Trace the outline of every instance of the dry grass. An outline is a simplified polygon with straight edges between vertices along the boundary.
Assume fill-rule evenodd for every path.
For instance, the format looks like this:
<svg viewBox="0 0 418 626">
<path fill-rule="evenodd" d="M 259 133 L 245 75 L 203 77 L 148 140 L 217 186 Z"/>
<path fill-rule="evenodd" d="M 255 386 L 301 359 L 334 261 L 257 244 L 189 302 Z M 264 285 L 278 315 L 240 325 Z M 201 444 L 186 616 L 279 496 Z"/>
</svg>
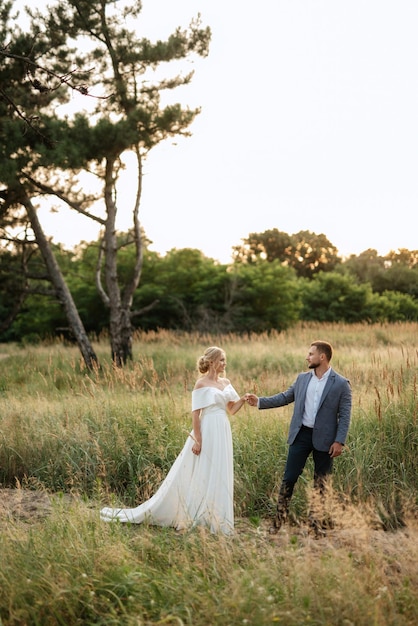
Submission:
<svg viewBox="0 0 418 626">
<path fill-rule="evenodd" d="M 390 533 L 376 529 L 372 513 L 344 504 L 335 516 L 337 526 L 320 539 L 316 538 L 303 526 L 285 526 L 276 536 L 269 535 L 267 519 L 256 525 L 245 519 L 238 519 L 235 537 L 229 538 L 212 536 L 201 528 L 189 533 L 177 533 L 171 529 L 101 524 L 93 507 L 77 499 L 51 498 L 19 490 L 2 492 L 3 507 L 0 511 L 0 525 L 3 549 L 2 597 L 8 596 L 8 613 L 3 602 L 0 607 L 4 624 L 160 624 L 200 626 L 231 624 L 250 624 L 261 626 L 277 623 L 292 626 L 302 624 L 354 626 L 412 626 L 417 620 L 416 593 L 418 586 L 418 523 L 410 519 L 406 528 Z M 10 509 L 6 515 L 4 501 L 9 501 Z"/>
<path fill-rule="evenodd" d="M 285 333 L 249 337 L 188 335 L 169 332 L 138 334 L 134 345 L 135 361 L 123 370 L 115 370 L 108 360 L 108 346 L 100 342 L 95 347 L 103 366 L 94 376 L 84 370 L 77 349 L 54 344 L 23 349 L 10 345 L 1 347 L 0 400 L 1 471 L 7 481 L 0 492 L 0 549 L 3 555 L 0 576 L 0 623 L 8 626 L 93 624 L 218 626 L 245 624 L 257 626 L 312 624 L 318 626 L 412 626 L 418 622 L 418 533 L 416 483 L 418 325 L 309 325 L 301 325 Z M 98 518 L 99 506 L 113 495 L 128 504 L 151 495 L 182 446 L 190 421 L 190 392 L 194 383 L 196 359 L 210 343 L 221 345 L 227 352 L 229 378 L 240 393 L 251 390 L 268 394 L 284 389 L 305 366 L 304 359 L 310 341 L 319 338 L 330 340 L 335 349 L 333 367 L 351 379 L 354 396 L 353 421 L 347 450 L 338 462 L 333 487 L 325 501 L 323 514 L 334 522 L 324 537 L 313 535 L 306 521 L 306 511 L 316 505 L 311 490 L 311 466 L 301 478 L 294 496 L 291 521 L 276 535 L 269 535 L 267 509 L 275 499 L 287 449 L 285 441 L 291 408 L 259 414 L 248 406 L 232 419 L 236 465 L 236 534 L 231 538 L 212 536 L 203 529 L 178 534 L 172 529 L 102 524 Z"/>
</svg>

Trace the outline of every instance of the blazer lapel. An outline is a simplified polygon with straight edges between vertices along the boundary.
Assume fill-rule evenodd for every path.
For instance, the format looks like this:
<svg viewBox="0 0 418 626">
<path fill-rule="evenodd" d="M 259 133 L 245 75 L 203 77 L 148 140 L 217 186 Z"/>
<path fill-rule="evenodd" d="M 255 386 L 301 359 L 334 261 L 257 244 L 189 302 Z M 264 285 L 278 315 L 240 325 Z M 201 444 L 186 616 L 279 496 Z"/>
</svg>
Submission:
<svg viewBox="0 0 418 626">
<path fill-rule="evenodd" d="M 335 376 L 335 372 L 331 369 L 329 376 L 322 394 L 320 402 L 318 407 L 318 411 L 319 409 L 322 405 L 334 382 Z"/>
<path fill-rule="evenodd" d="M 303 401 L 304 403 L 307 391 L 308 386 L 312 378 L 312 374 L 311 372 L 307 372 L 304 378 L 302 388 L 302 395 Z"/>
</svg>

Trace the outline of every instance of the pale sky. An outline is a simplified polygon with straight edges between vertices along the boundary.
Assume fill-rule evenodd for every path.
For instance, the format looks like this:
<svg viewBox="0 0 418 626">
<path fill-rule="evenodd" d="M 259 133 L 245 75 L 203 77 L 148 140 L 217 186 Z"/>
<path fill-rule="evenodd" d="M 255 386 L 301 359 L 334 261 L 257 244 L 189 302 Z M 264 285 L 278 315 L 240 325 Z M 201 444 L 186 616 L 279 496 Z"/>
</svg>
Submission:
<svg viewBox="0 0 418 626">
<path fill-rule="evenodd" d="M 164 38 L 178 26 L 185 26 L 200 12 L 203 24 L 212 27 L 212 41 L 208 58 L 194 62 L 195 75 L 191 85 L 177 93 L 182 104 L 203 108 L 190 129 L 194 136 L 154 148 L 145 164 L 142 203 L 140 218 L 153 249 L 163 254 L 173 248 L 198 248 L 206 255 L 228 264 L 232 248 L 250 233 L 274 228 L 292 234 L 302 230 L 325 234 L 343 256 L 373 248 L 383 255 L 396 248 L 418 249 L 418 0 L 175 0 L 144 0 L 139 37 Z M 81 239 L 94 240 L 98 233 L 86 219 L 64 214 L 48 219 L 48 233 L 71 247 Z"/>
</svg>

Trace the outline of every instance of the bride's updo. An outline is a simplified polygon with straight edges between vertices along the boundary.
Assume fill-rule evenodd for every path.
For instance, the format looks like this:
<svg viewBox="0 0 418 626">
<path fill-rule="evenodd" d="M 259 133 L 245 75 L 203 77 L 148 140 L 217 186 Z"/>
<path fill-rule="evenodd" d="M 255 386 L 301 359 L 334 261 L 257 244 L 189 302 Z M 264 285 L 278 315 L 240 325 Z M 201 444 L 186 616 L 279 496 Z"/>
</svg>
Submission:
<svg viewBox="0 0 418 626">
<path fill-rule="evenodd" d="M 209 370 L 210 364 L 217 361 L 224 355 L 224 351 L 218 347 L 214 346 L 206 349 L 203 355 L 198 358 L 197 363 L 197 367 L 200 373 L 203 374 L 207 373 Z"/>
</svg>

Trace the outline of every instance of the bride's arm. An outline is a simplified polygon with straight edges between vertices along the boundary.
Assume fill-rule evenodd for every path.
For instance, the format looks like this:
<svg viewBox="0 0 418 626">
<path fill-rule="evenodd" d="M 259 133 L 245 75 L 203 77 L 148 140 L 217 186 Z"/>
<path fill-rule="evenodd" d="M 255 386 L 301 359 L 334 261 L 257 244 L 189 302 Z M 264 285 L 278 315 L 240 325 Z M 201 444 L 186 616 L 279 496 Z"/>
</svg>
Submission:
<svg viewBox="0 0 418 626">
<path fill-rule="evenodd" d="M 240 398 L 236 401 L 234 402 L 230 402 L 227 404 L 228 412 L 232 415 L 233 415 L 238 412 L 241 408 L 246 402 L 247 398 L 246 394 Z"/>
<path fill-rule="evenodd" d="M 196 410 L 192 411 L 192 421 L 193 433 L 194 443 L 192 448 L 192 452 L 197 455 L 199 455 L 201 451 L 202 445 L 202 440 L 200 424 L 200 420 L 201 408 Z"/>
</svg>

